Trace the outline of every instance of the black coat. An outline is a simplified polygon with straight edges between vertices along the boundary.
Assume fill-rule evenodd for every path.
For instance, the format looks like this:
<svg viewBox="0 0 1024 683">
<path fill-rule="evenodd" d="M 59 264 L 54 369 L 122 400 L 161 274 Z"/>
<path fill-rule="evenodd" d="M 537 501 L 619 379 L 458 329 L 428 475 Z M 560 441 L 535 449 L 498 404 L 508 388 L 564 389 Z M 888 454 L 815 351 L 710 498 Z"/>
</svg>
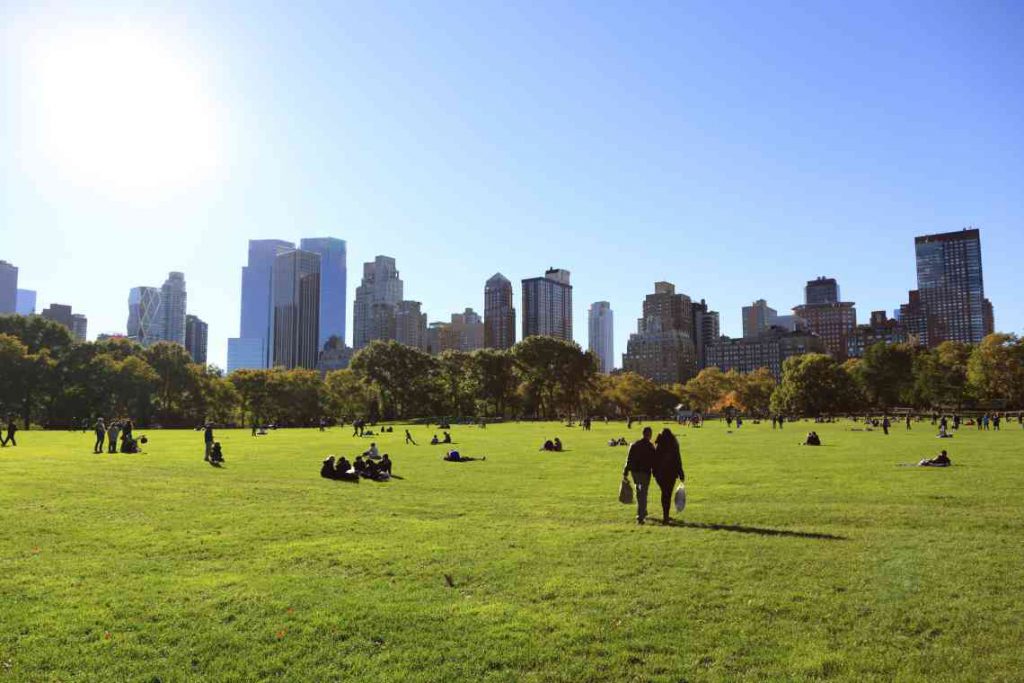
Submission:
<svg viewBox="0 0 1024 683">
<path fill-rule="evenodd" d="M 661 443 L 656 449 L 656 456 L 654 468 L 654 475 L 656 480 L 660 482 L 674 482 L 677 478 L 684 481 L 685 477 L 682 465 L 680 452 L 678 444 Z"/>
</svg>

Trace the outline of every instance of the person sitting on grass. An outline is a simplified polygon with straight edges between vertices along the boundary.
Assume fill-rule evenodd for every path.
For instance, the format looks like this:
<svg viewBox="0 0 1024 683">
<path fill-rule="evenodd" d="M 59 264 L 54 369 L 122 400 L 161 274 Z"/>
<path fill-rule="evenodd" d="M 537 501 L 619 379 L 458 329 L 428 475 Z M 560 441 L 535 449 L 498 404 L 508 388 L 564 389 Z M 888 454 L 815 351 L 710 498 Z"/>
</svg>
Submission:
<svg viewBox="0 0 1024 683">
<path fill-rule="evenodd" d="M 344 481 L 353 481 L 358 482 L 359 478 L 359 474 L 354 471 L 350 462 L 343 456 L 338 459 L 334 469 L 333 478 Z"/>
<path fill-rule="evenodd" d="M 369 449 L 362 454 L 371 459 L 378 459 L 380 456 L 379 451 L 375 442 L 372 442 Z"/>
<path fill-rule="evenodd" d="M 541 450 L 546 451 L 553 452 L 555 449 L 553 440 L 546 440 L 543 444 Z"/>
<path fill-rule="evenodd" d="M 209 461 L 211 465 L 220 466 L 224 461 L 221 444 L 220 442 L 215 442 L 211 450 Z"/>
<path fill-rule="evenodd" d="M 467 457 L 461 456 L 458 451 L 452 450 L 445 455 L 443 459 L 449 462 L 468 462 L 480 460 L 486 460 L 486 457 L 479 458 Z"/>
<path fill-rule="evenodd" d="M 452 442 L 451 436 L 448 431 L 444 431 L 444 436 L 442 442 L 442 443 L 447 444 L 453 443 Z"/>
<path fill-rule="evenodd" d="M 380 470 L 390 476 L 392 472 L 392 462 L 389 457 L 389 456 L 386 452 L 382 457 L 380 464 Z"/>
<path fill-rule="evenodd" d="M 439 445 L 440 443 L 438 436 L 434 434 L 431 440 L 431 445 Z"/>
<path fill-rule="evenodd" d="M 928 467 L 948 467 L 952 464 L 946 450 L 942 450 L 939 455 L 931 459 L 924 459 L 919 462 L 917 466 Z"/>
<path fill-rule="evenodd" d="M 554 451 L 559 452 L 563 451 L 563 445 L 559 438 L 555 436 L 553 445 L 554 447 Z"/>
<path fill-rule="evenodd" d="M 812 431 L 807 434 L 807 436 L 803 445 L 812 446 L 820 446 L 821 442 L 819 437 L 815 431 Z"/>
<path fill-rule="evenodd" d="M 323 460 L 320 472 L 320 476 L 324 478 L 334 478 L 335 472 L 335 458 L 333 455 L 329 455 Z"/>
</svg>

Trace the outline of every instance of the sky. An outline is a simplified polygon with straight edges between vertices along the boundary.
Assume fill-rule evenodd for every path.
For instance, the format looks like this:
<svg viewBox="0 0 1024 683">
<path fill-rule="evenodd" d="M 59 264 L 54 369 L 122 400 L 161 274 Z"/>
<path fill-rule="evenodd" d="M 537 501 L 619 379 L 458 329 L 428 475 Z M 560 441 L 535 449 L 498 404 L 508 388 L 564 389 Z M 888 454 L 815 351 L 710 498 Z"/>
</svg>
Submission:
<svg viewBox="0 0 1024 683">
<path fill-rule="evenodd" d="M 802 302 L 804 282 L 821 275 L 835 277 L 865 323 L 871 310 L 897 308 L 915 286 L 914 235 L 980 227 L 986 294 L 993 302 L 997 330 L 1024 332 L 1019 270 L 1024 250 L 1023 6 L 1010 2 L 686 2 L 494 3 L 490 2 L 244 3 L 6 2 L 0 5 L 0 258 L 20 267 L 19 287 L 38 290 L 37 310 L 56 301 L 88 316 L 90 334 L 125 331 L 129 288 L 162 283 L 170 270 L 186 273 L 189 311 L 209 322 L 209 360 L 224 368 L 227 338 L 238 334 L 241 272 L 249 239 L 331 236 L 347 240 L 350 303 L 364 262 L 379 254 L 396 257 L 407 298 L 421 301 L 432 322 L 471 306 L 482 313 L 484 281 L 499 270 L 513 281 L 519 309 L 520 280 L 559 266 L 572 272 L 575 339 L 587 347 L 587 306 L 606 299 L 614 309 L 616 366 L 655 281 L 666 280 L 720 312 L 723 334 L 741 335 L 740 307 L 762 297 L 782 314 Z"/>
</svg>

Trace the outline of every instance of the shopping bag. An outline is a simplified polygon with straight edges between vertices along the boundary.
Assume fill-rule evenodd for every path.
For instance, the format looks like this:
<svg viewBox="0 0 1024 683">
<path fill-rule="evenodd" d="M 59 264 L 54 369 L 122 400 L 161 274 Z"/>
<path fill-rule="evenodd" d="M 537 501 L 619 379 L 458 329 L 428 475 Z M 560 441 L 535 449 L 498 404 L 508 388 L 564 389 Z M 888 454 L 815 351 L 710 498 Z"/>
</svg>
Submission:
<svg viewBox="0 0 1024 683">
<path fill-rule="evenodd" d="M 627 504 L 631 504 L 634 502 L 633 493 L 633 489 L 628 480 L 623 478 L 620 484 L 619 499 L 620 503 Z"/>
<path fill-rule="evenodd" d="M 685 509 L 686 503 L 686 493 L 685 488 L 681 483 L 674 493 L 674 504 L 677 512 L 681 512 Z"/>
</svg>

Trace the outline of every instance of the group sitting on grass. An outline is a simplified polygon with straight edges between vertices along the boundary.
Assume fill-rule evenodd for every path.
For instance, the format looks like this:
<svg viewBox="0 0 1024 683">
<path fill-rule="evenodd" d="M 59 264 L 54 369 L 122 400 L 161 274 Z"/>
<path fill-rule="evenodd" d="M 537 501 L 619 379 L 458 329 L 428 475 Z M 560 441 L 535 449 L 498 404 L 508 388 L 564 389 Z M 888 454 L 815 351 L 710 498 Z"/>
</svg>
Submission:
<svg viewBox="0 0 1024 683">
<path fill-rule="evenodd" d="M 802 445 L 811 446 L 821 446 L 821 442 L 820 438 L 815 431 L 810 431 L 807 435 L 805 441 Z"/>
<path fill-rule="evenodd" d="M 442 460 L 449 462 L 470 462 L 479 460 L 481 461 L 486 460 L 486 456 L 479 458 L 461 456 L 459 452 L 454 450 L 451 450 L 446 453 Z"/>
<path fill-rule="evenodd" d="M 609 447 L 624 446 L 629 445 L 624 437 L 621 437 L 617 439 L 611 439 L 607 442 Z"/>
<path fill-rule="evenodd" d="M 556 437 L 552 440 L 546 440 L 540 449 L 544 451 L 559 452 L 563 451 L 563 447 L 562 443 L 558 437 Z"/>
<path fill-rule="evenodd" d="M 452 444 L 451 434 L 447 431 L 443 431 L 443 439 L 438 439 L 438 435 L 434 434 L 431 440 L 431 445 L 448 444 Z"/>
<path fill-rule="evenodd" d="M 356 457 L 354 463 L 351 463 L 343 456 L 335 460 L 335 456 L 329 456 L 323 460 L 320 473 L 323 478 L 357 482 L 362 478 L 378 481 L 388 481 L 392 476 L 392 462 L 386 453 L 381 456 L 380 462 L 360 456 Z"/>
<path fill-rule="evenodd" d="M 942 450 L 938 455 L 930 459 L 923 459 L 919 461 L 918 466 L 925 467 L 948 467 L 952 464 L 946 450 Z"/>
</svg>

